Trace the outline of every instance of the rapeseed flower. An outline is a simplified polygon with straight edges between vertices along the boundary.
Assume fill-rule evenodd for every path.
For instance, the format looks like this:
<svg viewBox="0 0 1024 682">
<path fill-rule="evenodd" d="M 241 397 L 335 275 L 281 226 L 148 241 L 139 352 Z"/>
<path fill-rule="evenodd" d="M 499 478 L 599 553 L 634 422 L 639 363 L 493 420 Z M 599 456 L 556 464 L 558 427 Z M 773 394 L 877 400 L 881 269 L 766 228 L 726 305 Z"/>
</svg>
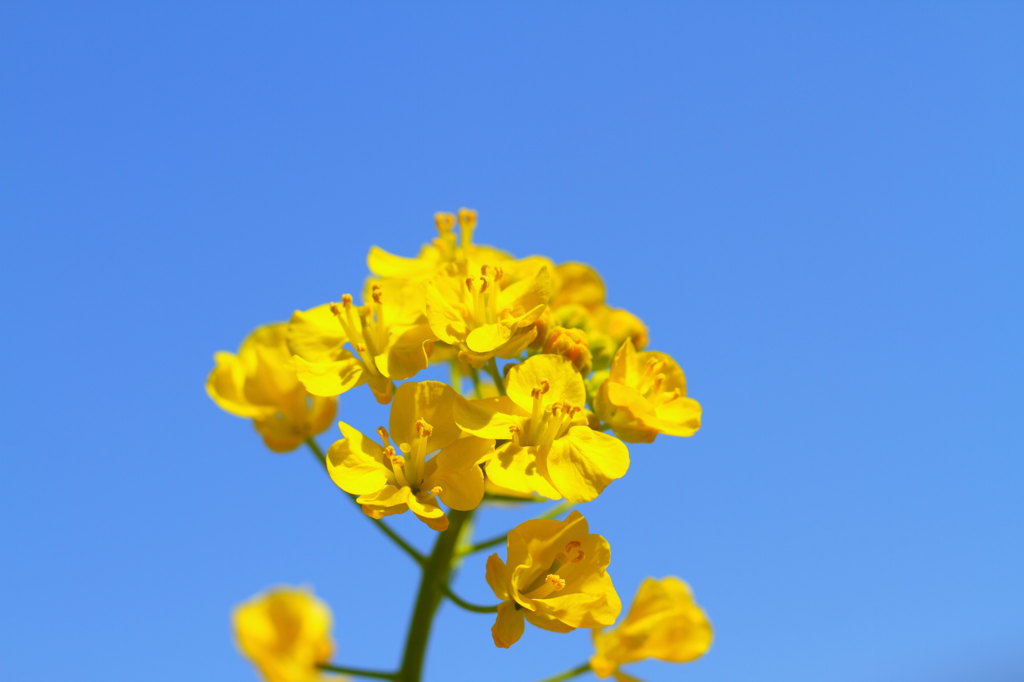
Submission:
<svg viewBox="0 0 1024 682">
<path fill-rule="evenodd" d="M 595 653 L 590 662 L 593 671 L 601 679 L 614 675 L 618 682 L 640 682 L 619 670 L 619 666 L 651 658 L 676 663 L 688 662 L 700 657 L 708 650 L 712 641 L 712 628 L 703 610 L 695 603 L 690 589 L 684 581 L 674 577 L 659 579 L 649 578 L 641 585 L 627 614 L 621 623 L 610 631 L 593 630 Z"/>
<path fill-rule="evenodd" d="M 253 662 L 266 682 L 313 682 L 324 679 L 316 666 L 329 660 L 334 650 L 334 643 L 330 634 L 332 618 L 329 608 L 312 594 L 304 589 L 282 587 L 273 589 L 238 606 L 233 613 L 233 624 L 236 641 L 243 654 Z"/>
<path fill-rule="evenodd" d="M 492 454 L 494 440 L 463 435 L 452 416 L 456 393 L 445 384 L 434 381 L 404 383 L 396 392 L 390 413 L 389 429 L 378 428 L 379 444 L 344 422 L 338 422 L 344 438 L 334 443 L 327 452 L 327 467 L 333 481 L 346 492 L 356 495 L 366 514 L 374 518 L 411 511 L 433 530 L 444 531 L 449 521 L 438 503 L 438 498 L 452 509 L 465 510 L 476 509 L 484 495 L 484 476 L 479 464 Z"/>
<path fill-rule="evenodd" d="M 486 579 L 493 592 L 501 601 L 491 635 L 497 647 L 508 648 L 520 638 L 524 629 L 524 619 L 537 627 L 556 632 L 567 632 L 577 628 L 596 628 L 612 624 L 621 611 L 621 603 L 607 570 L 611 557 L 610 546 L 602 536 L 589 533 L 586 519 L 578 512 L 573 512 L 564 520 L 530 520 L 518 526 L 507 535 L 507 563 L 496 554 L 489 556 L 486 567 Z"/>
<path fill-rule="evenodd" d="M 208 377 L 206 388 L 208 395 L 224 410 L 237 416 L 251 419 L 268 448 L 275 452 L 285 452 L 295 449 L 308 438 L 326 429 L 334 419 L 337 402 L 332 398 L 309 395 L 299 380 L 285 341 L 287 324 L 275 323 L 258 328 L 244 340 L 237 354 L 222 351 L 215 354 L 215 366 Z"/>
<path fill-rule="evenodd" d="M 298 376 L 311 394 L 323 396 L 336 396 L 366 382 L 380 403 L 390 402 L 393 392 L 393 380 L 409 379 L 428 366 L 434 337 L 420 310 L 404 301 L 400 296 L 387 301 L 383 285 L 373 285 L 370 292 L 369 303 L 356 307 L 350 294 L 343 295 L 341 301 L 294 313 L 288 331 L 288 345 L 293 353 Z"/>
<path fill-rule="evenodd" d="M 479 437 L 506 440 L 486 464 L 487 477 L 499 487 L 523 494 L 535 492 L 548 498 L 584 502 L 596 498 L 611 481 L 624 475 L 630 465 L 627 447 L 617 438 L 590 428 L 585 410 L 586 394 L 583 380 L 570 361 L 558 355 L 540 353 L 509 369 L 506 396 L 476 400 L 458 399 L 455 414 L 456 421 L 463 430 Z"/>
<path fill-rule="evenodd" d="M 606 380 L 601 384 L 595 399 L 595 413 L 610 425 L 616 435 L 628 442 L 652 442 L 659 433 L 677 436 L 690 436 L 699 429 L 701 422 L 701 406 L 697 401 L 686 396 L 686 381 L 683 371 L 670 355 L 653 351 L 637 351 L 628 339 L 617 352 Z"/>
</svg>

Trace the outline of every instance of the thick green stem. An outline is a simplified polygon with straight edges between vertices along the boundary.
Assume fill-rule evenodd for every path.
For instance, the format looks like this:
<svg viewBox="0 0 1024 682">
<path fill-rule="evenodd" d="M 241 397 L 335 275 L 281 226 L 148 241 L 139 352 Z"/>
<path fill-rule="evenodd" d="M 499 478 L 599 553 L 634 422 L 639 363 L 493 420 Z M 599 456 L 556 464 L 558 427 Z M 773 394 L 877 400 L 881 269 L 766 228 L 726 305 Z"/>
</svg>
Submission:
<svg viewBox="0 0 1024 682">
<path fill-rule="evenodd" d="M 397 677 L 398 682 L 420 682 L 424 663 L 426 649 L 436 611 L 443 592 L 442 585 L 447 585 L 452 568 L 456 545 L 462 526 L 472 517 L 472 512 L 452 510 L 448 513 L 450 527 L 439 535 L 433 550 L 423 567 L 423 572 L 413 613 L 409 627 L 401 669 Z"/>
<path fill-rule="evenodd" d="M 389 680 L 396 680 L 396 673 L 389 673 L 365 669 L 327 664 L 319 664 L 317 667 L 321 670 L 346 674 L 369 678 Z"/>
<path fill-rule="evenodd" d="M 421 566 L 425 563 L 426 559 L 422 554 L 381 520 L 367 516 L 375 525 L 409 556 Z M 310 438 L 306 440 L 307 445 L 326 470 L 326 458 L 322 450 L 314 439 Z M 355 499 L 355 496 L 345 494 L 361 507 Z"/>
<path fill-rule="evenodd" d="M 589 663 L 584 663 L 577 667 L 555 676 L 543 680 L 540 682 L 561 682 L 565 680 L 568 680 L 583 674 L 589 671 L 590 667 Z"/>
</svg>

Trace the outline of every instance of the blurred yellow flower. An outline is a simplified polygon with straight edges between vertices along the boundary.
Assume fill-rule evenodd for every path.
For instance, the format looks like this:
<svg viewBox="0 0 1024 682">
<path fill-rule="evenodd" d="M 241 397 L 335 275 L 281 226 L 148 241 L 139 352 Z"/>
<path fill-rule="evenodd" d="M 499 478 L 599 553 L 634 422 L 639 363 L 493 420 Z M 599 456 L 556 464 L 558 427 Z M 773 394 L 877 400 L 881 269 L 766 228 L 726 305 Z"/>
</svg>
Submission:
<svg viewBox="0 0 1024 682">
<path fill-rule="evenodd" d="M 406 304 L 400 296 L 385 302 L 385 288 L 381 285 L 373 285 L 368 304 L 356 307 L 350 294 L 344 295 L 340 304 L 334 303 L 294 313 L 288 329 L 288 345 L 294 355 L 298 376 L 311 394 L 334 397 L 366 381 L 379 402 L 390 402 L 393 391 L 392 381 L 409 379 L 428 365 L 434 337 L 420 310 Z M 352 351 L 345 347 L 346 342 L 351 346 Z"/>
<path fill-rule="evenodd" d="M 252 661 L 267 682 L 312 682 L 324 679 L 316 667 L 318 663 L 326 663 L 334 652 L 334 644 L 330 634 L 332 618 L 329 608 L 320 600 L 304 589 L 280 587 L 259 595 L 237 607 L 233 614 L 233 625 L 237 644 L 244 655 Z"/>
<path fill-rule="evenodd" d="M 534 492 L 552 499 L 564 498 L 575 503 L 595 499 L 612 480 L 622 477 L 630 466 L 627 447 L 617 438 L 590 428 L 585 411 L 586 394 L 583 380 L 570 361 L 556 355 L 542 354 L 533 356 L 511 368 L 507 378 L 507 396 L 470 401 L 459 397 L 454 418 L 464 431 L 481 437 L 506 440 L 486 464 L 487 477 L 499 487 L 524 494 Z"/>
<path fill-rule="evenodd" d="M 496 646 L 506 648 L 518 641 L 524 631 L 524 618 L 537 627 L 556 632 L 567 632 L 575 628 L 596 628 L 612 624 L 621 612 L 621 602 L 606 571 L 611 557 L 609 544 L 602 536 L 589 533 L 586 519 L 578 512 L 573 512 L 564 520 L 532 520 L 521 524 L 509 532 L 507 539 L 507 564 L 496 554 L 490 555 L 486 568 L 486 579 L 494 593 L 501 601 L 491 635 Z"/>
<path fill-rule="evenodd" d="M 493 440 L 462 435 L 452 416 L 456 393 L 440 381 L 406 382 L 397 390 L 391 409 L 389 431 L 381 427 L 377 432 L 383 444 L 378 444 L 344 422 L 338 423 L 344 439 L 335 442 L 327 452 L 327 465 L 332 480 L 346 492 L 356 495 L 366 514 L 377 518 L 410 510 L 431 528 L 441 531 L 447 528 L 448 520 L 438 503 L 437 497 L 452 509 L 469 510 L 478 507 L 484 493 L 484 476 L 479 464 L 493 453 Z"/>
<path fill-rule="evenodd" d="M 658 580 L 650 577 L 641 585 L 626 616 L 620 624 L 611 631 L 593 630 L 593 638 L 596 652 L 589 662 L 595 674 L 602 679 L 614 674 L 619 682 L 625 682 L 636 679 L 618 671 L 619 666 L 649 658 L 678 663 L 688 662 L 700 657 L 708 650 L 712 641 L 712 628 L 704 612 L 694 601 L 691 591 L 685 582 L 672 576 Z"/>
<path fill-rule="evenodd" d="M 690 436 L 699 429 L 701 422 L 701 406 L 697 401 L 686 396 L 686 381 L 682 369 L 668 354 L 651 351 L 637 352 L 631 341 L 626 341 L 615 356 L 609 376 L 602 384 L 595 399 L 595 412 L 611 426 L 616 435 L 628 442 L 652 442 L 659 433 L 677 436 Z"/>
<path fill-rule="evenodd" d="M 295 449 L 308 438 L 326 429 L 334 419 L 337 402 L 332 398 L 310 396 L 299 381 L 285 341 L 287 324 L 277 323 L 258 328 L 244 340 L 237 355 L 227 352 L 218 352 L 215 356 L 215 366 L 208 378 L 206 385 L 207 394 L 224 410 L 238 416 L 252 419 L 267 447 L 276 452 L 285 452 Z"/>
</svg>

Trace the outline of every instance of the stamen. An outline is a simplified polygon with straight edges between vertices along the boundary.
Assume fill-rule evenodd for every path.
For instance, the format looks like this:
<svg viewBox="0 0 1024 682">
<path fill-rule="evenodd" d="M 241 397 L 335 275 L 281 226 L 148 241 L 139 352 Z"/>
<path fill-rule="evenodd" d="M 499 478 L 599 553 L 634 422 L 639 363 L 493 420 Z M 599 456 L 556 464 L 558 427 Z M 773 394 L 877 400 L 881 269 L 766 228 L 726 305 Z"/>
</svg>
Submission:
<svg viewBox="0 0 1024 682">
<path fill-rule="evenodd" d="M 583 559 L 585 555 L 582 549 L 582 543 L 578 541 L 571 541 L 565 545 L 564 554 L 567 558 L 567 563 L 578 563 Z"/>
<path fill-rule="evenodd" d="M 376 432 L 381 439 L 382 443 L 385 447 L 390 447 L 390 437 L 388 432 L 382 425 L 376 429 Z"/>
<path fill-rule="evenodd" d="M 375 283 L 372 287 L 372 300 L 379 305 L 382 301 L 383 294 L 381 286 Z"/>
<path fill-rule="evenodd" d="M 443 488 L 440 486 L 434 486 L 434 487 L 430 489 L 430 493 L 435 496 L 439 495 L 443 492 Z"/>
<path fill-rule="evenodd" d="M 518 425 L 509 425 L 509 431 L 511 435 L 511 441 L 516 447 L 520 446 L 520 442 L 521 430 Z"/>
<path fill-rule="evenodd" d="M 346 293 L 341 296 L 342 303 L 346 308 L 350 307 L 353 303 L 353 299 L 352 294 Z"/>
<path fill-rule="evenodd" d="M 453 214 L 444 212 L 437 212 L 435 215 L 435 224 L 439 233 L 443 235 L 453 230 L 455 223 L 455 217 Z"/>
</svg>

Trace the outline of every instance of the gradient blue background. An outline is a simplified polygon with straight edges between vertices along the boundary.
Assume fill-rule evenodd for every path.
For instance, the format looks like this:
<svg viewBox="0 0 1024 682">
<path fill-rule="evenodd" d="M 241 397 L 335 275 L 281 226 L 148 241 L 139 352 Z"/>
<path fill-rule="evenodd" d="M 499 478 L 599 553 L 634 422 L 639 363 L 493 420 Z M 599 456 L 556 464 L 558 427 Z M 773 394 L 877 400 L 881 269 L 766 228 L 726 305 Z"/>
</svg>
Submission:
<svg viewBox="0 0 1024 682">
<path fill-rule="evenodd" d="M 1024 9 L 1020 3 L 655 3 L 393 4 L 358 7 L 327 3 L 10 3 L 0 7 L 0 227 L 3 237 L 3 421 L 0 678 L 13 681 L 255 680 L 230 641 L 231 606 L 275 583 L 310 584 L 335 607 L 340 663 L 387 666 L 397 659 L 415 585 L 414 568 L 351 509 L 308 454 L 269 455 L 246 422 L 218 411 L 202 391 L 214 350 L 234 348 L 251 327 L 359 288 L 370 244 L 409 254 L 432 236 L 432 212 L 471 205 L 480 211 L 479 239 L 512 250 L 592 263 L 605 275 L 612 303 L 635 310 L 650 326 L 652 345 L 679 358 L 706 416 L 699 435 L 633 448 L 633 468 L 584 512 L 614 546 L 613 577 L 627 599 L 644 576 L 676 574 L 688 580 L 715 623 L 717 639 L 709 656 L 693 665 L 639 664 L 630 671 L 653 682 L 1016 680 L 1024 678 L 1021 307 Z M 533 630 L 510 652 L 491 647 L 488 618 L 446 607 L 440 617 L 428 664 L 429 682 L 530 681 L 571 666 L 590 655 L 586 632 L 560 636 Z M 383 418 L 363 390 L 343 397 L 341 414 L 369 429 Z M 479 562 L 470 562 L 457 583 L 466 597 L 487 601 Z M 481 533 L 518 521 L 522 513 L 485 512 Z M 430 534 L 404 519 L 398 526 L 423 545 Z"/>
</svg>

